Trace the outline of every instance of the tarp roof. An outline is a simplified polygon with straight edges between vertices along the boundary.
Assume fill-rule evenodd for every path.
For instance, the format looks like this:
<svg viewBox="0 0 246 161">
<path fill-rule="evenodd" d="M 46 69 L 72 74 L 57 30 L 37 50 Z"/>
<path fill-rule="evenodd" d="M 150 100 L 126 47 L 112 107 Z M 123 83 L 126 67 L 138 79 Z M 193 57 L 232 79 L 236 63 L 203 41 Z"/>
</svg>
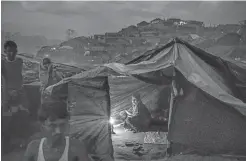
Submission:
<svg viewBox="0 0 246 161">
<path fill-rule="evenodd" d="M 173 106 L 170 125 L 168 131 L 168 140 L 177 143 L 204 151 L 208 150 L 217 153 L 241 153 L 245 154 L 246 144 L 245 134 L 246 98 L 246 66 L 222 59 L 206 52 L 179 39 L 174 39 L 164 46 L 149 51 L 137 58 L 125 64 L 115 63 L 105 64 L 101 66 L 64 79 L 60 82 L 48 88 L 47 91 L 56 96 L 62 93 L 61 88 L 71 85 L 73 87 L 67 88 L 71 92 L 69 97 L 75 97 L 76 106 L 71 117 L 71 121 L 72 127 L 71 134 L 87 141 L 89 145 L 94 145 L 97 147 L 94 153 L 108 161 L 113 156 L 112 144 L 108 120 L 113 111 L 109 108 L 115 108 L 117 112 L 129 106 L 125 101 L 119 101 L 119 97 L 125 99 L 133 89 L 145 87 L 146 91 L 141 91 L 143 102 L 153 101 L 158 94 L 160 99 L 165 99 L 169 93 L 161 95 L 160 85 L 170 85 L 173 79 L 177 84 L 177 90 L 182 89 L 183 95 L 176 97 Z M 110 91 L 110 81 L 109 76 L 122 76 L 122 75 L 135 77 L 141 82 L 137 83 L 127 79 L 123 81 L 117 80 L 111 84 L 114 89 Z M 126 92 L 122 91 L 127 84 Z M 161 108 L 166 108 L 164 103 Z M 96 143 L 91 142 L 96 138 Z M 148 87 L 148 83 L 153 85 Z M 70 92 L 64 90 L 66 94 Z"/>
<path fill-rule="evenodd" d="M 243 60 L 246 60 L 246 46 L 244 45 L 228 46 L 217 45 L 213 46 L 207 49 L 208 52 L 217 56 L 224 58 L 224 59 L 229 58 L 239 58 Z"/>
<path fill-rule="evenodd" d="M 106 64 L 102 66 L 92 70 L 81 73 L 69 78 L 64 79 L 61 83 L 66 83 L 70 81 L 78 81 L 82 79 L 96 77 L 100 76 L 119 75 L 132 75 L 134 76 L 139 75 L 139 76 L 153 72 L 161 70 L 164 77 L 168 77 L 172 76 L 172 72 L 169 70 L 173 68 L 182 73 L 183 76 L 190 82 L 208 94 L 221 101 L 232 106 L 245 116 L 246 114 L 246 104 L 242 101 L 245 100 L 246 96 L 241 93 L 237 91 L 239 87 L 234 87 L 230 88 L 233 83 L 228 81 L 225 77 L 234 73 L 227 73 L 227 75 L 224 75 L 223 71 L 226 67 L 226 63 L 232 64 L 238 69 L 240 69 L 241 82 L 240 86 L 245 88 L 246 78 L 241 76 L 246 73 L 246 66 L 242 64 L 236 65 L 230 62 L 227 62 L 218 57 L 214 56 L 183 41 L 178 39 L 175 39 L 163 47 L 147 52 L 141 56 L 126 64 L 114 63 Z"/>
<path fill-rule="evenodd" d="M 218 45 L 224 45 L 228 46 L 233 45 L 239 45 L 241 37 L 242 36 L 237 33 L 226 33 L 228 34 L 223 34 L 221 37 L 217 38 L 216 43 Z"/>
<path fill-rule="evenodd" d="M 189 34 L 189 36 L 193 39 L 199 39 L 201 37 L 199 35 L 195 34 Z"/>
</svg>

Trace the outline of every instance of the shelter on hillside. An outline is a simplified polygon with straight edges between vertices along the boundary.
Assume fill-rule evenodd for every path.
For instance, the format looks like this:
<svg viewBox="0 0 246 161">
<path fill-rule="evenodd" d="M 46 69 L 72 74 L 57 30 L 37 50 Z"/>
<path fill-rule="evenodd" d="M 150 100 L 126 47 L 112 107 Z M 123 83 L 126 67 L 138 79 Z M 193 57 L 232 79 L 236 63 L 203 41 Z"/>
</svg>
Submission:
<svg viewBox="0 0 246 161">
<path fill-rule="evenodd" d="M 246 53 L 246 47 L 243 41 L 242 40 L 242 35 L 241 35 L 237 33 L 231 33 L 223 35 L 221 37 L 217 38 L 217 39 L 214 43 L 214 44 L 207 48 L 207 51 L 220 57 L 233 59 L 234 60 L 246 61 L 246 56 L 245 51 Z"/>
<path fill-rule="evenodd" d="M 218 38 L 217 39 L 215 44 L 218 45 L 228 46 L 232 46 L 239 45 L 241 40 L 241 35 L 240 35 L 237 33 L 227 33 L 229 34 L 225 34 Z"/>
<path fill-rule="evenodd" d="M 71 135 L 77 138 L 84 140 L 90 148 L 89 152 L 97 156 L 100 160 L 107 161 L 113 160 L 113 150 L 109 120 L 110 116 L 116 114 L 120 111 L 129 107 L 129 96 L 138 89 L 144 102 L 151 112 L 156 110 L 154 109 L 170 108 L 168 136 L 168 140 L 175 144 L 179 144 L 185 147 L 185 149 L 192 149 L 198 152 L 204 151 L 213 154 L 246 154 L 246 140 L 245 136 L 246 130 L 246 90 L 246 66 L 222 59 L 206 52 L 179 39 L 175 39 L 164 46 L 147 52 L 141 56 L 133 60 L 126 64 L 112 63 L 101 66 L 64 79 L 60 82 L 48 88 L 46 92 L 53 96 L 58 96 L 61 94 L 67 94 L 70 102 L 74 102 L 73 106 L 70 110 L 71 114 Z M 167 98 L 172 92 L 176 97 L 170 102 L 170 106 Z M 172 91 L 167 94 L 162 96 L 163 92 L 168 89 Z"/>
<path fill-rule="evenodd" d="M 231 46 L 224 46 L 218 45 L 220 46 L 215 45 L 217 46 L 213 46 L 207 49 L 207 51 L 217 56 L 225 58 L 225 59 L 228 58 L 235 60 L 244 61 L 245 63 L 246 59 L 246 47 L 245 45 Z"/>
</svg>

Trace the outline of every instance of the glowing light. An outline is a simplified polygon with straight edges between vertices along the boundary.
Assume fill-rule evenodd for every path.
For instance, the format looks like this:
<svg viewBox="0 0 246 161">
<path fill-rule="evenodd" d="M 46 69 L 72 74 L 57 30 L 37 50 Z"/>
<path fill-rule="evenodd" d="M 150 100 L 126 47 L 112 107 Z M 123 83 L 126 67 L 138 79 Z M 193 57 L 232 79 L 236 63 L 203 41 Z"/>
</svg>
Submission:
<svg viewBox="0 0 246 161">
<path fill-rule="evenodd" d="M 112 126 L 115 122 L 115 119 L 111 117 L 109 121 L 111 125 L 112 123 Z"/>
</svg>

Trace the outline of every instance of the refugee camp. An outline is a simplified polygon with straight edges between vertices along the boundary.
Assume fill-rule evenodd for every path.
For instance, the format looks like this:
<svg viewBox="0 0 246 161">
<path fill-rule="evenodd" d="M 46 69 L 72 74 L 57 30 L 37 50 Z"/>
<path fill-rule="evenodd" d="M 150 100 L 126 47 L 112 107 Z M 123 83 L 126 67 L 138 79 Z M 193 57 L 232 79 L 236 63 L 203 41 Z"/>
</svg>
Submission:
<svg viewBox="0 0 246 161">
<path fill-rule="evenodd" d="M 115 2 L 64 1 L 48 2 L 50 1 L 28 2 L 21 1 L 11 2 L 3 1 L 2 5 L 1 86 L 1 143 L 2 161 L 9 161 L 19 160 L 30 161 L 58 160 L 63 161 L 73 160 L 94 161 L 152 160 L 161 161 L 246 161 L 246 21 L 242 15 L 246 10 L 246 2 L 200 1 L 183 1 L 177 2 L 166 1 L 140 2 L 123 1 Z M 235 12 L 228 12 L 229 8 Z"/>
</svg>

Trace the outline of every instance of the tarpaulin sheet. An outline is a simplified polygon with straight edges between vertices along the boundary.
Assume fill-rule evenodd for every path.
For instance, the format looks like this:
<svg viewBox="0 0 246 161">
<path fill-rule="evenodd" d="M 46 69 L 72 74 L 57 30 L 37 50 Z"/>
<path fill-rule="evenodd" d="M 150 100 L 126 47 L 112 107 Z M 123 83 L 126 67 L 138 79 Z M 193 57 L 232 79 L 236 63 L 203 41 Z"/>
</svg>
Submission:
<svg viewBox="0 0 246 161">
<path fill-rule="evenodd" d="M 246 104 L 239 99 L 235 97 L 234 96 L 226 81 L 219 72 L 218 73 L 215 69 L 208 65 L 201 59 L 192 52 L 186 47 L 181 45 L 177 45 L 177 49 L 176 53 L 179 55 L 176 61 L 175 67 L 184 75 L 187 80 L 191 82 L 196 86 L 217 99 L 221 101 L 231 105 L 239 111 L 244 115 L 246 115 Z"/>
<path fill-rule="evenodd" d="M 219 71 L 214 67 L 212 63 L 214 63 L 218 67 L 222 68 L 222 65 L 215 59 L 218 59 L 223 62 L 224 61 L 216 57 L 212 57 L 212 55 L 207 56 L 205 55 L 209 53 L 195 53 L 189 49 L 194 47 L 183 42 L 176 39 L 179 43 L 170 42 L 174 45 L 165 49 L 158 54 L 152 57 L 152 59 L 146 60 L 137 64 L 132 64 L 126 65 L 115 63 L 104 65 L 119 73 L 124 74 L 131 75 L 138 74 L 140 75 L 144 73 L 167 69 L 168 67 L 172 66 L 180 71 L 185 77 L 188 80 L 196 86 L 217 99 L 230 105 L 239 111 L 244 115 L 246 115 L 246 104 L 240 99 L 236 97 L 235 90 L 236 86 L 231 88 L 230 83 L 232 84 L 236 82 L 228 82 L 228 75 L 224 75 L 225 69 L 221 69 Z M 211 60 L 215 61 L 210 63 L 211 65 L 207 63 Z M 199 51 L 198 49 L 194 49 L 194 51 Z M 158 61 L 155 59 L 158 58 Z"/>
<path fill-rule="evenodd" d="M 183 89 L 183 95 L 175 98 L 171 122 L 168 137 L 168 139 L 174 143 L 182 144 L 201 151 L 212 153 L 224 153 L 245 154 L 246 150 L 246 140 L 245 136 L 246 130 L 246 123 L 245 116 L 241 115 L 238 111 L 231 107 L 231 106 L 221 102 L 209 95 L 204 92 L 200 89 L 196 87 L 191 83 L 187 81 L 183 75 L 178 71 L 175 79 L 178 85 L 178 90 Z"/>
<path fill-rule="evenodd" d="M 212 39 L 203 39 L 199 38 L 201 39 L 196 39 L 191 42 L 191 44 L 196 46 L 197 47 L 204 49 L 206 49 L 214 45 L 214 40 Z"/>
<path fill-rule="evenodd" d="M 49 87 L 50 92 L 59 92 L 60 86 L 67 86 L 68 90 L 67 89 L 68 93 L 69 110 L 71 114 L 70 121 L 70 135 L 80 140 L 82 140 L 86 143 L 89 153 L 103 161 L 108 161 L 113 160 L 113 148 L 112 144 L 110 128 L 109 123 L 110 112 L 109 89 L 107 81 L 107 77 L 96 77 L 92 78 L 86 74 L 86 78 L 82 77 L 79 81 L 77 76 L 67 79 L 65 79 L 56 86 Z M 80 75 L 85 76 L 85 73 Z"/>
<path fill-rule="evenodd" d="M 103 88 L 107 83 L 100 83 L 98 79 L 112 75 L 134 76 L 135 78 L 110 81 L 109 86 L 113 88 L 110 90 L 113 113 L 122 109 L 128 108 L 130 101 L 128 96 L 135 89 L 148 89 L 140 93 L 143 98 L 143 102 L 147 104 L 156 98 L 149 97 L 155 95 L 160 88 L 160 84 L 155 84 L 145 81 L 149 73 L 162 72 L 161 76 L 169 78 L 166 80 L 177 78 L 172 76 L 174 69 L 183 76 L 183 79 L 177 80 L 177 86 L 183 87 L 183 97 L 177 99 L 174 104 L 174 110 L 171 117 L 171 121 L 169 138 L 175 142 L 184 144 L 198 148 L 202 146 L 206 149 L 220 153 L 228 148 L 227 152 L 241 151 L 245 147 L 246 143 L 243 137 L 246 119 L 246 105 L 243 101 L 243 92 L 240 92 L 239 88 L 246 85 L 245 79 L 242 75 L 246 71 L 243 65 L 239 65 L 210 54 L 179 39 L 174 39 L 165 46 L 148 52 L 126 64 L 112 63 L 94 69 L 63 80 L 49 89 L 51 93 L 61 85 L 65 83 L 72 83 L 78 84 L 82 87 L 82 99 L 86 94 L 83 90 L 96 89 L 103 92 Z M 95 115 L 99 120 L 103 120 L 102 116 L 103 112 L 99 106 L 98 109 L 94 108 L 90 110 L 86 108 L 84 115 Z M 159 76 L 152 75 L 151 80 L 163 78 Z M 110 142 L 110 137 L 105 137 L 105 142 Z M 138 83 L 133 80 L 136 78 L 143 81 Z M 188 82 L 185 86 L 179 81 Z M 93 105 L 88 103 L 84 105 L 90 107 Z M 86 120 L 87 116 L 82 116 L 86 119 L 81 119 L 81 121 Z M 168 84 L 165 80 L 163 86 Z M 128 88 L 123 90 L 123 87 Z M 147 97 L 144 95 L 150 95 Z"/>
<path fill-rule="evenodd" d="M 216 45 L 206 49 L 209 52 L 217 56 L 224 58 L 231 58 L 236 59 L 234 58 L 239 58 L 243 60 L 246 60 L 246 47 L 245 45 L 229 46 Z"/>
<path fill-rule="evenodd" d="M 173 52 L 173 46 L 162 51 L 157 55 L 150 60 L 147 61 L 143 61 L 137 64 L 132 64 L 126 65 L 118 63 L 112 63 L 103 65 L 107 67 L 108 67 L 112 69 L 118 73 L 126 75 L 131 75 L 145 73 L 159 70 L 164 69 L 170 67 L 175 60 L 174 61 Z"/>
<path fill-rule="evenodd" d="M 229 33 L 224 35 L 223 35 L 216 40 L 216 44 L 219 45 L 229 46 L 232 45 L 230 46 L 235 45 L 239 45 L 241 37 L 242 36 L 236 33 Z"/>
<path fill-rule="evenodd" d="M 153 84 L 146 83 L 135 78 L 130 76 L 126 77 L 109 77 L 110 94 L 111 100 L 111 115 L 113 116 L 117 114 L 121 111 L 130 109 L 132 106 L 131 96 L 135 93 L 139 93 L 142 101 L 146 106 L 150 112 L 157 112 L 159 109 L 159 113 L 162 109 L 168 109 L 169 107 L 168 101 L 169 93 L 169 87 L 165 85 L 160 86 Z"/>
</svg>

